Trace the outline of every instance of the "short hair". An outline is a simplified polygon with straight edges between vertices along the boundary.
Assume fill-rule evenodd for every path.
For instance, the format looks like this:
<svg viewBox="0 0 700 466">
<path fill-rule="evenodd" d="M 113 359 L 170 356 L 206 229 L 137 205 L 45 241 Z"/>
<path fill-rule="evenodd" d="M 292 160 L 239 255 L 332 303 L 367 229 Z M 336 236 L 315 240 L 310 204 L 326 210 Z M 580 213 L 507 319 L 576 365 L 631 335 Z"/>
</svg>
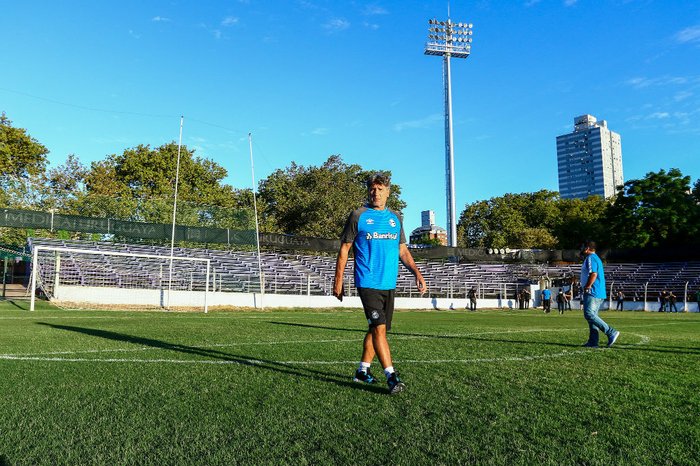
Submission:
<svg viewBox="0 0 700 466">
<path fill-rule="evenodd" d="M 596 242 L 591 240 L 584 240 L 581 246 L 581 248 L 582 250 L 587 249 L 594 251 L 596 250 Z"/>
<path fill-rule="evenodd" d="M 382 173 L 374 173 L 368 177 L 367 182 L 367 188 L 370 189 L 374 185 L 382 185 L 388 188 L 390 187 L 391 183 L 390 177 Z"/>
</svg>

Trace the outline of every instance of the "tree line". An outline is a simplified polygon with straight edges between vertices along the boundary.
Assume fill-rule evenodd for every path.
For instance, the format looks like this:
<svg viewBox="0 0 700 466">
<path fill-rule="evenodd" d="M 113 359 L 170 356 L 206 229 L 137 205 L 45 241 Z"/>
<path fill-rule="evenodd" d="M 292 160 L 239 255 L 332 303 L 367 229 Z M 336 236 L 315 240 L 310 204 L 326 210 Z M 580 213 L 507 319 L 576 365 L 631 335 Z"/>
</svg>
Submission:
<svg viewBox="0 0 700 466">
<path fill-rule="evenodd" d="M 648 173 L 643 179 L 627 181 L 610 201 L 596 195 L 585 199 L 562 199 L 557 192 L 543 190 L 533 193 L 507 194 L 465 205 L 458 222 L 458 246 L 470 248 L 515 248 L 564 249 L 575 248 L 582 238 L 595 238 L 608 247 L 627 248 L 697 245 L 700 230 L 700 179 L 691 187 L 691 178 L 672 168 Z M 75 154 L 69 154 L 63 164 L 49 168 L 48 149 L 22 128 L 15 127 L 3 112 L 0 122 L 0 207 L 20 208 L 78 215 L 157 223 L 171 223 L 178 147 L 174 141 L 157 147 L 138 145 L 85 166 Z M 340 155 L 332 155 L 319 166 L 302 166 L 292 162 L 290 166 L 275 171 L 259 182 L 256 195 L 260 228 L 264 232 L 331 238 L 338 236 L 350 211 L 366 201 L 365 181 L 372 171 L 358 165 L 345 163 Z M 197 155 L 195 150 L 181 146 L 177 224 L 239 229 L 254 229 L 253 193 L 251 189 L 239 189 L 226 184 L 227 170 L 213 160 Z M 22 229 L 0 228 L 0 243 L 22 245 L 33 232 Z M 400 212 L 405 208 L 400 185 L 393 184 L 389 207 Z M 76 233 L 58 232 L 53 235 L 72 235 Z"/>
</svg>

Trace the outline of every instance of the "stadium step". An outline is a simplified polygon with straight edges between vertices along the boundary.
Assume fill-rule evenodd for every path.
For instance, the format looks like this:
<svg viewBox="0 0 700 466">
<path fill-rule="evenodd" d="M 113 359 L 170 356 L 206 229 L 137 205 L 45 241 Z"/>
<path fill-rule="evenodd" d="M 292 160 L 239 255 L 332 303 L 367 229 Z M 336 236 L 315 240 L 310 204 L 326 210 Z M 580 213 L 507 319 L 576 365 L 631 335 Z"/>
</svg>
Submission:
<svg viewBox="0 0 700 466">
<path fill-rule="evenodd" d="M 27 297 L 27 288 L 21 284 L 5 284 L 5 292 L 2 296 L 2 285 L 0 285 L 0 297 L 7 298 L 20 298 Z"/>
</svg>

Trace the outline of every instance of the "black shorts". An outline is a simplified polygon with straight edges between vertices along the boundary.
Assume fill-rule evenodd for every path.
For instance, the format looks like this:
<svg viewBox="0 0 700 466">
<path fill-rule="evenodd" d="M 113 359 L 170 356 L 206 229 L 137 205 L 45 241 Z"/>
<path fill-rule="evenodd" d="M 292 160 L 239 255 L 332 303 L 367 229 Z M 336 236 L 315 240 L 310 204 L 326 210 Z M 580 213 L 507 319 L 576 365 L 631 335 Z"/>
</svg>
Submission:
<svg viewBox="0 0 700 466">
<path fill-rule="evenodd" d="M 358 293 L 360 297 L 368 323 L 370 328 L 380 325 L 386 325 L 387 331 L 391 329 L 391 325 L 394 308 L 394 300 L 395 290 L 380 290 L 369 288 L 358 288 Z"/>
</svg>

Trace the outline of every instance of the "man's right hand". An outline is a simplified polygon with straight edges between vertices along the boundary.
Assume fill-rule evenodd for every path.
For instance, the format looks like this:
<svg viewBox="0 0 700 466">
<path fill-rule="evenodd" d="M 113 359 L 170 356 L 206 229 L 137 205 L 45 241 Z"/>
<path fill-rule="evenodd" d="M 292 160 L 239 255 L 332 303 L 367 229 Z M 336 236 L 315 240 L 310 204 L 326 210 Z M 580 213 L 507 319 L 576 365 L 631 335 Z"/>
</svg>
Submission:
<svg viewBox="0 0 700 466">
<path fill-rule="evenodd" d="M 344 287 L 342 282 L 339 283 L 335 282 L 334 285 L 333 290 L 333 294 L 338 300 L 342 302 L 344 293 Z"/>
</svg>

